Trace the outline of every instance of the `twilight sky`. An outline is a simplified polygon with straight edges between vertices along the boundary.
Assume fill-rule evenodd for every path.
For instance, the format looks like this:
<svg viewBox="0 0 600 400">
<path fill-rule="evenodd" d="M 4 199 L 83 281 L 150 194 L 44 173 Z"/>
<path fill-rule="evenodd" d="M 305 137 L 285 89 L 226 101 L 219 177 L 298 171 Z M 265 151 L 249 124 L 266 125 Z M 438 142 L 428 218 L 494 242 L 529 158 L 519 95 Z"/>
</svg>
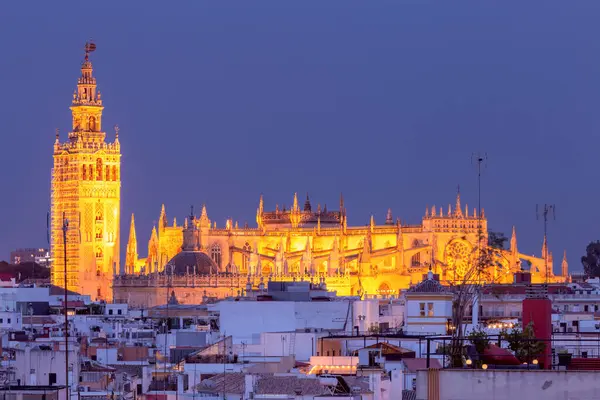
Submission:
<svg viewBox="0 0 600 400">
<path fill-rule="evenodd" d="M 0 259 L 7 259 L 12 248 L 45 246 L 54 129 L 59 127 L 63 141 L 70 126 L 70 99 L 78 77 L 85 39 L 93 38 L 99 46 L 92 59 L 105 106 L 104 128 L 119 124 L 122 149 L 122 249 L 126 244 L 130 214 L 135 211 L 140 255 L 144 257 L 153 222 L 158 219 L 161 204 L 166 203 L 168 217 L 181 221 L 189 212 L 189 206 L 207 204 L 209 217 L 223 227 L 226 217 L 253 225 L 259 194 L 264 193 L 266 209 L 291 203 L 294 192 L 335 209 L 343 191 L 351 224 L 367 224 L 371 213 L 382 224 L 388 207 L 406 223 L 419 223 L 426 206 L 453 204 L 458 183 L 465 203 L 477 205 L 476 171 L 471 164 L 472 152 L 487 152 L 489 159 L 483 177 L 482 200 L 491 229 L 510 235 L 512 224 L 516 225 L 520 251 L 539 256 L 544 228 L 535 215 L 535 203 L 556 203 L 558 219 L 549 226 L 549 240 L 557 271 L 565 248 L 572 269 L 581 269 L 579 258 L 590 240 L 599 239 L 600 189 L 590 182 L 597 182 L 600 114 L 600 4 L 597 0 L 505 2 L 460 1 L 206 1 L 48 2 L 7 1 L 0 11 L 0 125 L 3 165 L 0 174 Z"/>
</svg>

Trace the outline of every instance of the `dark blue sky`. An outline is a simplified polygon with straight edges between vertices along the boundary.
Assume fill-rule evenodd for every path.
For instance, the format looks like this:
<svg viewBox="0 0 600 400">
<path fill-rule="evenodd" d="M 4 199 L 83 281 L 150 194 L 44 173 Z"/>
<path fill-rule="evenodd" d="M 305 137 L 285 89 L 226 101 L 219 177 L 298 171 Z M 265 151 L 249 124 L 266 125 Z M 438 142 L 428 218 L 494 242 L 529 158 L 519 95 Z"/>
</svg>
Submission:
<svg viewBox="0 0 600 400">
<path fill-rule="evenodd" d="M 209 216 L 222 226 L 227 217 L 253 224 L 260 192 L 264 193 L 267 208 L 291 203 L 294 191 L 334 208 L 343 190 L 351 224 L 367 224 L 371 213 L 382 224 L 388 207 L 406 223 L 418 223 L 427 205 L 446 205 L 454 200 L 457 183 L 461 186 L 463 201 L 476 206 L 476 173 L 470 162 L 472 152 L 487 151 L 490 160 L 483 176 L 483 201 L 491 229 L 509 233 L 515 223 L 521 252 L 540 254 L 543 227 L 535 217 L 535 203 L 556 203 L 558 220 L 550 225 L 550 246 L 558 264 L 566 248 L 572 268 L 580 268 L 579 258 L 590 240 L 598 238 L 599 205 L 598 170 L 600 83 L 600 1 L 465 2 L 391 1 L 217 1 L 146 1 L 116 2 L 9 2 L 0 10 L 0 125 L 3 165 L 0 177 L 0 260 L 14 247 L 45 246 L 45 217 L 48 206 L 54 128 L 60 127 L 63 140 L 70 125 L 69 101 L 77 80 L 84 41 L 92 36 L 98 47 L 92 58 L 105 105 L 104 127 L 120 126 L 122 149 L 122 246 L 126 242 L 130 212 L 135 212 L 142 256 L 162 203 L 166 203 L 169 219 L 187 216 L 190 204 L 207 204 Z"/>
</svg>

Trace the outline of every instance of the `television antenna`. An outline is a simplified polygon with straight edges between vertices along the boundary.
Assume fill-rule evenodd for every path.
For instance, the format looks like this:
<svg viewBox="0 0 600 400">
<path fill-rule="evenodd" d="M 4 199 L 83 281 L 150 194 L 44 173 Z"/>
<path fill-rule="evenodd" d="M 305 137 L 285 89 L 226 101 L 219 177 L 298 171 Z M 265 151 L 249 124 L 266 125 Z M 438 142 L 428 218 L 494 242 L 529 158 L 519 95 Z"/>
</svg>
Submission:
<svg viewBox="0 0 600 400">
<path fill-rule="evenodd" d="M 556 206 L 553 204 L 545 204 L 542 206 L 536 203 L 536 219 L 538 220 L 543 219 L 544 227 L 544 254 L 541 255 L 544 257 L 544 263 L 546 279 L 546 284 L 548 284 L 549 273 L 548 268 L 548 252 L 547 229 L 549 218 L 553 221 L 557 220 L 556 219 Z"/>
<path fill-rule="evenodd" d="M 478 238 L 477 255 L 478 280 L 481 284 L 481 272 L 482 266 L 480 265 L 481 261 L 481 248 L 483 244 L 482 223 L 481 194 L 481 182 L 482 170 L 487 169 L 487 162 L 488 158 L 486 152 L 477 152 L 471 154 L 471 164 L 476 167 L 477 173 L 477 180 L 478 200 L 477 213 L 478 211 L 477 222 L 477 234 Z"/>
</svg>

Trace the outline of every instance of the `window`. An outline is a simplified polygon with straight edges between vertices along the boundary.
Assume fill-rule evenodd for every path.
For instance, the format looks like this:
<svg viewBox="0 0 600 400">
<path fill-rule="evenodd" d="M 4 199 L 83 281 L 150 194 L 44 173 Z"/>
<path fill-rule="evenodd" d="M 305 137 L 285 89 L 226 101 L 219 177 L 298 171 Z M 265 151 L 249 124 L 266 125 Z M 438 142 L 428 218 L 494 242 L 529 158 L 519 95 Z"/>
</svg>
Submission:
<svg viewBox="0 0 600 400">
<path fill-rule="evenodd" d="M 216 243 L 212 246 L 211 251 L 211 257 L 219 269 L 221 269 L 221 248 L 218 243 L 217 245 Z"/>
<path fill-rule="evenodd" d="M 420 316 L 423 317 L 425 316 L 425 303 L 420 303 L 419 306 L 420 312 Z"/>
<path fill-rule="evenodd" d="M 569 311 L 569 306 L 568 305 L 564 305 L 563 310 L 565 311 Z"/>
<path fill-rule="evenodd" d="M 56 373 L 49 373 L 49 385 L 51 386 L 57 383 L 57 378 Z"/>
<path fill-rule="evenodd" d="M 118 315 L 122 315 L 122 310 L 120 309 L 117 310 Z"/>
<path fill-rule="evenodd" d="M 413 255 L 411 259 L 411 265 L 414 266 L 419 266 L 421 263 L 420 257 L 420 253 L 417 253 Z"/>
<path fill-rule="evenodd" d="M 589 312 L 589 306 L 588 305 L 584 305 L 584 312 Z"/>
<path fill-rule="evenodd" d="M 4 323 L 3 322 L 3 318 L 0 318 L 0 324 Z"/>
<path fill-rule="evenodd" d="M 109 309 L 109 315 L 113 315 L 113 310 L 111 309 Z"/>
<path fill-rule="evenodd" d="M 428 311 L 427 317 L 433 317 L 434 315 L 434 304 L 432 303 L 427 303 Z"/>
</svg>

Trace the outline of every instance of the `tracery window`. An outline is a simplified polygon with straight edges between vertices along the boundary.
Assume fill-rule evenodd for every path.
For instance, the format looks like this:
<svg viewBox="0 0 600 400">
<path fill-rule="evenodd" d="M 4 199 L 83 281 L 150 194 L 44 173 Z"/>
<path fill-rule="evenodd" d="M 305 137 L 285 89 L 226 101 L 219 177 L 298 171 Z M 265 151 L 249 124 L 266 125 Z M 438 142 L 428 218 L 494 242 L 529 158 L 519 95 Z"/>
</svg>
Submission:
<svg viewBox="0 0 600 400">
<path fill-rule="evenodd" d="M 87 180 L 87 169 L 85 163 L 82 167 L 82 180 Z"/>
<path fill-rule="evenodd" d="M 221 255 L 222 257 L 221 249 L 220 245 L 215 243 L 212 247 L 211 250 L 211 257 L 212 259 L 218 267 L 220 270 L 221 266 L 221 259 L 222 261 Z"/>
</svg>

